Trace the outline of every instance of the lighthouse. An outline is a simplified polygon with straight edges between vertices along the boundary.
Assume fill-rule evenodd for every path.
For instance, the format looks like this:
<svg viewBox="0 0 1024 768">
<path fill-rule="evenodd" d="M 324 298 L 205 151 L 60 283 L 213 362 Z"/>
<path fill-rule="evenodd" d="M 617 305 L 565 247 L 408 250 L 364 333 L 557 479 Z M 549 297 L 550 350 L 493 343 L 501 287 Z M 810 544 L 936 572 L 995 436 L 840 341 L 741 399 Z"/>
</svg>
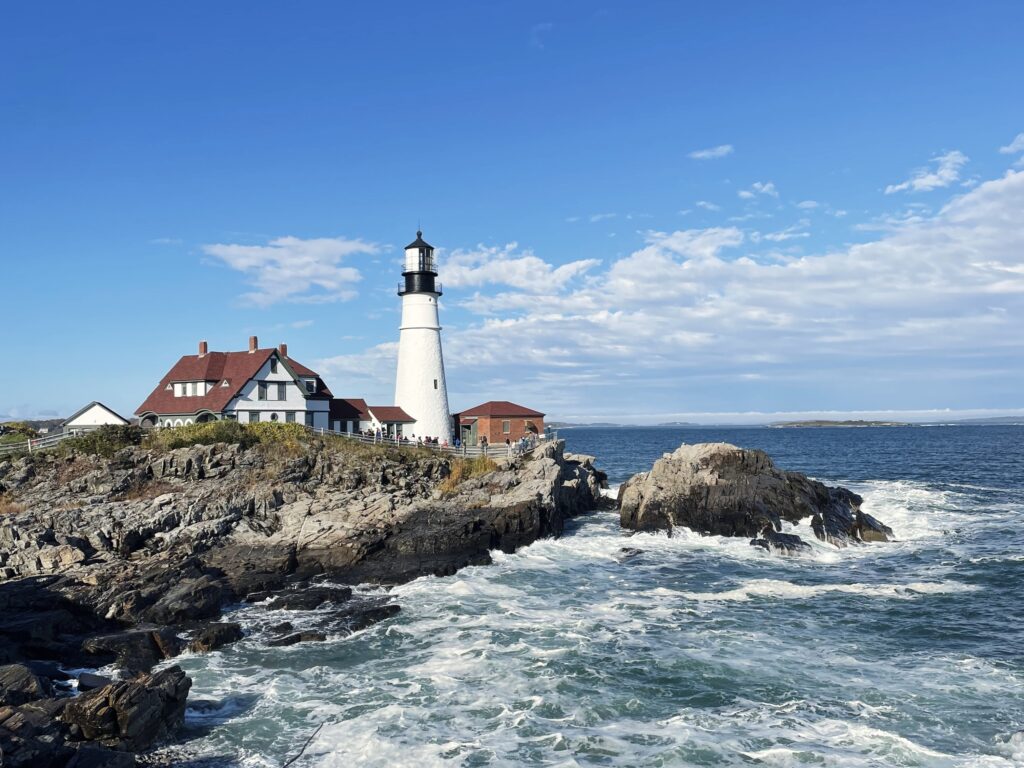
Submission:
<svg viewBox="0 0 1024 768">
<path fill-rule="evenodd" d="M 402 310 L 395 397 L 395 404 L 407 413 L 416 423 L 405 428 L 419 437 L 432 437 L 450 444 L 452 440 L 451 416 L 449 409 L 442 351 L 438 307 L 438 299 L 442 295 L 441 284 L 436 282 L 437 272 L 433 254 L 434 248 L 422 239 L 422 231 L 417 231 L 415 240 L 404 249 L 403 283 L 399 287 L 398 294 L 402 299 Z"/>
</svg>

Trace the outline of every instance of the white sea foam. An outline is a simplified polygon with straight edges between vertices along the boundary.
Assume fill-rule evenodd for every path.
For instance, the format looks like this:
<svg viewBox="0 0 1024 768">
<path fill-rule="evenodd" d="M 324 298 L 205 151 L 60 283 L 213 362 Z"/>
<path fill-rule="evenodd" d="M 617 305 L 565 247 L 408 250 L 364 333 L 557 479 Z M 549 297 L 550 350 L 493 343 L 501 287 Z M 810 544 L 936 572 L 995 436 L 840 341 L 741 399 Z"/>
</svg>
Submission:
<svg viewBox="0 0 1024 768">
<path fill-rule="evenodd" d="M 976 586 L 955 582 L 913 582 L 905 584 L 796 584 L 787 581 L 768 579 L 752 579 L 733 589 L 719 592 L 678 592 L 680 597 L 697 601 L 747 601 L 753 598 L 792 599 L 807 599 L 831 593 L 840 593 L 870 597 L 897 599 L 915 599 L 928 595 L 976 591 Z"/>
</svg>

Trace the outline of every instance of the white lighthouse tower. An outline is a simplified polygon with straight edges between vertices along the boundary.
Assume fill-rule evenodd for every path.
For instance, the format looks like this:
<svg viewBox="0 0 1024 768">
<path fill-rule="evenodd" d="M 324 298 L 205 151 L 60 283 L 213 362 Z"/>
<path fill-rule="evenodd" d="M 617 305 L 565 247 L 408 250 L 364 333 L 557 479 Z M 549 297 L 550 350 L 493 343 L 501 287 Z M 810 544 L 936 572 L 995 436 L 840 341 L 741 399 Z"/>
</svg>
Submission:
<svg viewBox="0 0 1024 768">
<path fill-rule="evenodd" d="M 404 282 L 397 293 L 403 298 L 395 398 L 395 403 L 416 421 L 410 430 L 418 437 L 431 437 L 452 443 L 452 428 L 447 393 L 438 314 L 438 299 L 442 295 L 441 284 L 436 282 L 437 273 L 433 254 L 434 248 L 423 240 L 421 231 L 417 231 L 417 239 L 406 247 L 403 273 Z"/>
</svg>

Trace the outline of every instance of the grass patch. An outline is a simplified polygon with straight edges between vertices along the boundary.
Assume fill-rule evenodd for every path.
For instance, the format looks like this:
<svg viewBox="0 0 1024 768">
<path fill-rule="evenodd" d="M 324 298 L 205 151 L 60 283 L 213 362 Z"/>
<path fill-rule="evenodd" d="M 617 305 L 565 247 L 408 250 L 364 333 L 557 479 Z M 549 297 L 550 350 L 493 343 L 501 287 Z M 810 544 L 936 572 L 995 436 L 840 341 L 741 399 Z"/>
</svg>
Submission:
<svg viewBox="0 0 1024 768">
<path fill-rule="evenodd" d="M 23 511 L 24 507 L 20 504 L 0 494 L 0 516 L 17 514 Z"/>
<path fill-rule="evenodd" d="M 461 458 L 452 459 L 450 474 L 439 484 L 438 488 L 445 496 L 453 494 L 462 483 L 474 477 L 480 476 L 496 470 L 498 466 L 495 462 L 486 456 L 478 456 L 471 459 Z"/>
</svg>

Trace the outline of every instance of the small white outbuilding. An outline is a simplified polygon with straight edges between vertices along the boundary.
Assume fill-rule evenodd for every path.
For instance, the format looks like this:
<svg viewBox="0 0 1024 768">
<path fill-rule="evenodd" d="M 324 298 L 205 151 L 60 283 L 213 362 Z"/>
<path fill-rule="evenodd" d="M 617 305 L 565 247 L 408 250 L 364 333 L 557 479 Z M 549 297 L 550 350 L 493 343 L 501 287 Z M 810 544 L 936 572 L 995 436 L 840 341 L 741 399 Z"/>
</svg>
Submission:
<svg viewBox="0 0 1024 768">
<path fill-rule="evenodd" d="M 109 425 L 123 426 L 128 425 L 129 421 L 99 401 L 94 401 L 85 406 L 63 422 L 62 427 L 65 434 L 71 434 L 80 433 L 96 429 L 102 426 Z"/>
</svg>

